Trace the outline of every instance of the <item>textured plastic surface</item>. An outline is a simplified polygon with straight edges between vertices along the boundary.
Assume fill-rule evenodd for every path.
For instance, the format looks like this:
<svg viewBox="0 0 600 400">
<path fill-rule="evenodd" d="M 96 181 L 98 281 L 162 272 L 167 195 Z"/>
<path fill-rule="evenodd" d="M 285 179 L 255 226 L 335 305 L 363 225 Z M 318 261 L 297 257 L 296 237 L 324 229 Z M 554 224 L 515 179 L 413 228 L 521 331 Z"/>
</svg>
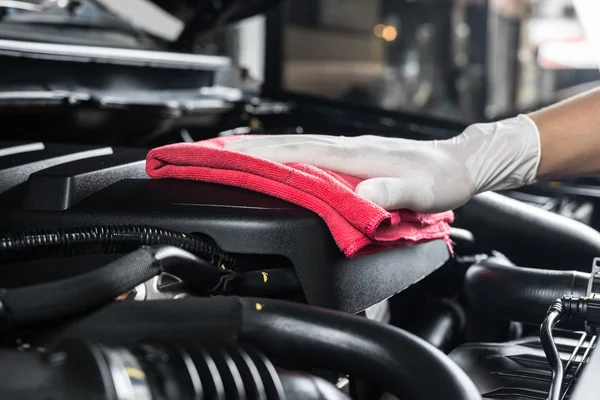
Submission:
<svg viewBox="0 0 600 400">
<path fill-rule="evenodd" d="M 551 371 L 538 338 L 532 337 L 505 343 L 481 343 L 467 344 L 459 347 L 450 354 L 450 358 L 462 368 L 473 381 L 480 391 L 484 399 L 496 400 L 515 399 L 546 400 L 551 380 Z M 559 351 L 565 367 L 565 380 L 563 389 L 566 393 L 565 399 L 579 400 L 579 397 L 571 396 L 574 390 L 578 386 L 577 381 L 582 373 L 587 369 L 587 360 L 596 353 L 594 349 L 597 337 L 578 332 L 556 331 L 555 337 Z M 599 393 L 595 393 L 596 399 Z"/>
<path fill-rule="evenodd" d="M 277 199 L 257 193 L 226 186 L 174 180 L 149 180 L 143 174 L 144 162 L 146 151 L 112 148 L 51 145 L 26 146 L 22 143 L 0 143 L 0 177 L 10 173 L 20 177 L 0 191 L 0 230 L 7 232 L 47 228 L 118 224 L 151 225 L 188 233 L 198 233 L 210 236 L 224 251 L 249 254 L 278 255 L 288 258 L 295 268 L 308 301 L 313 304 L 355 313 L 393 295 L 425 277 L 445 263 L 450 255 L 444 241 L 435 241 L 407 248 L 393 249 L 366 257 L 347 260 L 336 246 L 324 222 L 313 213 Z M 81 155 L 73 159 L 72 154 Z"/>
<path fill-rule="evenodd" d="M 585 369 L 581 374 L 571 397 L 571 400 L 592 400 L 597 399 L 598 395 L 600 392 L 600 381 L 597 376 L 600 376 L 600 352 L 594 350 L 589 358 Z"/>
</svg>

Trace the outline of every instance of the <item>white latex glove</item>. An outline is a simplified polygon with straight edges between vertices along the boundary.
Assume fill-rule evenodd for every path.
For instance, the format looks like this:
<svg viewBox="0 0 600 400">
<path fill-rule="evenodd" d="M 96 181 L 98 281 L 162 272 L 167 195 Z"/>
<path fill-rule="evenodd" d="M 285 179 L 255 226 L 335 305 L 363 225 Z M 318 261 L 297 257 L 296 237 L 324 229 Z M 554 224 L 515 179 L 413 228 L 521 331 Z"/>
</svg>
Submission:
<svg viewBox="0 0 600 400">
<path fill-rule="evenodd" d="M 540 157 L 540 141 L 538 129 L 528 116 L 520 115 L 500 122 L 470 125 L 463 133 L 449 140 L 437 141 L 419 141 L 373 136 L 343 137 L 320 135 L 281 135 L 250 137 L 227 143 L 226 148 L 282 163 L 299 162 L 365 179 L 356 189 L 357 194 L 388 210 L 404 208 L 420 212 L 439 212 L 454 209 L 464 204 L 474 195 L 485 191 L 508 189 L 532 183 L 536 178 Z"/>
</svg>

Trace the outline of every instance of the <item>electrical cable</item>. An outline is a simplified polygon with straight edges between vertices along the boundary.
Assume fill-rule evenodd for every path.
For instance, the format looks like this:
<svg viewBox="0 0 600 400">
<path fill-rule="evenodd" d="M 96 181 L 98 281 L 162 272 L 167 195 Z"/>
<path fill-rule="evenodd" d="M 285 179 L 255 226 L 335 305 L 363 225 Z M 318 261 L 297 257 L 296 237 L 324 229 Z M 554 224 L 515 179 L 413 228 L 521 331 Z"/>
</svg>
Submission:
<svg viewBox="0 0 600 400">
<path fill-rule="evenodd" d="M 123 253 L 132 251 L 142 246 L 149 246 L 161 244 L 175 246 L 203 258 L 216 265 L 231 269 L 235 264 L 235 257 L 220 250 L 216 243 L 209 239 L 157 227 L 142 225 L 114 225 L 112 226 L 90 226 L 27 231 L 26 232 L 8 233 L 0 235 L 0 262 L 4 262 L 32 258 L 46 258 L 50 256 L 66 256 L 78 254 Z"/>
</svg>

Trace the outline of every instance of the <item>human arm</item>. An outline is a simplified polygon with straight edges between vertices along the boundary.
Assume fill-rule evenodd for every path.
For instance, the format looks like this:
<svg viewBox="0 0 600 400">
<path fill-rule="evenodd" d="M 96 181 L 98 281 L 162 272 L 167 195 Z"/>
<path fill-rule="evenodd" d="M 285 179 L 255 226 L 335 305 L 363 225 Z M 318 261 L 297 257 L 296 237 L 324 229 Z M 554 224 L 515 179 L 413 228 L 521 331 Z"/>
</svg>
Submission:
<svg viewBox="0 0 600 400">
<path fill-rule="evenodd" d="M 532 113 L 529 115 L 539 129 L 541 144 L 541 159 L 538 176 L 542 178 L 561 178 L 600 174 L 600 87 Z"/>
<path fill-rule="evenodd" d="M 366 179 L 355 189 L 358 194 L 387 209 L 406 208 L 423 212 L 437 212 L 459 207 L 476 194 L 491 190 L 505 190 L 529 184 L 539 177 L 549 178 L 600 173 L 600 91 L 596 90 L 533 113 L 490 123 L 474 124 L 452 139 L 439 141 L 420 141 L 372 136 L 340 137 L 321 135 L 285 135 L 248 138 L 227 144 L 228 149 L 240 151 L 281 163 L 300 162 Z"/>
</svg>

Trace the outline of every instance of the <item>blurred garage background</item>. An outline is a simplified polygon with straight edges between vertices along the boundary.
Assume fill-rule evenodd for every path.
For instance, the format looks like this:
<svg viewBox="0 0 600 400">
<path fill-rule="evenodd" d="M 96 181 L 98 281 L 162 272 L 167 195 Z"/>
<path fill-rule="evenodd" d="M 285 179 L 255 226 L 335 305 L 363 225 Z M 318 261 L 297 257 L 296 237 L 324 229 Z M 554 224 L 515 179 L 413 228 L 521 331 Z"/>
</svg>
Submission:
<svg viewBox="0 0 600 400">
<path fill-rule="evenodd" d="M 353 0 L 290 0 L 272 19 L 280 18 L 282 47 L 282 53 L 266 59 L 272 66 L 267 68 L 267 81 L 277 82 L 289 89 L 345 100 L 367 103 L 390 110 L 404 110 L 471 121 L 496 118 L 552 102 L 597 85 L 599 76 L 598 61 L 572 0 L 434 0 L 387 0 L 375 1 Z M 593 1 L 579 6 L 599 8 Z"/>
<path fill-rule="evenodd" d="M 550 103 L 597 85 L 599 76 L 597 51 L 592 46 L 593 24 L 587 24 L 579 18 L 576 8 L 600 11 L 599 2 L 570 0 L 289 0 L 265 14 L 248 19 L 220 34 L 197 38 L 193 51 L 231 56 L 249 70 L 254 78 L 276 87 L 380 107 L 389 110 L 404 110 L 466 121 L 493 119 Z M 124 3 L 119 0 L 101 0 L 105 3 Z"/>
<path fill-rule="evenodd" d="M 600 2 L 592 0 L 303 0 L 271 1 L 276 7 L 265 7 L 265 12 L 231 25 L 214 18 L 214 11 L 219 9 L 219 0 L 204 1 L 206 12 L 194 5 L 194 1 L 104 0 L 90 1 L 40 0 L 0 1 L 3 19 L 0 34 L 4 38 L 33 39 L 26 30 L 14 29 L 34 17 L 27 11 L 33 7 L 47 7 L 44 19 L 53 14 L 57 17 L 69 9 L 89 21 L 90 15 L 119 17 L 137 30 L 159 40 L 127 43 L 114 36 L 104 38 L 103 45 L 172 50 L 192 53 L 227 56 L 247 73 L 250 81 L 263 82 L 268 86 L 398 111 L 408 111 L 469 122 L 497 118 L 544 105 L 597 85 L 599 57 L 595 41 L 594 21 L 581 20 L 580 15 L 598 15 Z M 46 37 L 45 41 L 62 41 L 58 37 Z M 73 42 L 74 38 L 61 38 L 64 43 Z"/>
</svg>

